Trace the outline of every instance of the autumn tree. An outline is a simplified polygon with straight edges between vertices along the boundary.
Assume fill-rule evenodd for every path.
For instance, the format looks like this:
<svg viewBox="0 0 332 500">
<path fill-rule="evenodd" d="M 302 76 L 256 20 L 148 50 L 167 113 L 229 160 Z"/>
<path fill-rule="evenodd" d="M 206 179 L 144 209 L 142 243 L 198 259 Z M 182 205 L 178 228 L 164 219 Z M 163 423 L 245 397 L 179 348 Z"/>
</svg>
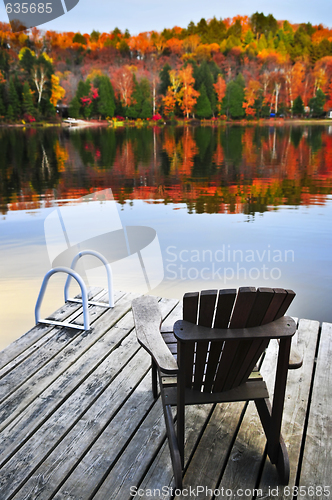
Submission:
<svg viewBox="0 0 332 500">
<path fill-rule="evenodd" d="M 219 74 L 217 80 L 217 81 L 213 86 L 217 96 L 217 103 L 218 115 L 222 115 L 222 105 L 223 101 L 226 91 L 226 83 L 224 79 L 221 74 Z"/>
<path fill-rule="evenodd" d="M 243 106 L 245 110 L 245 114 L 250 117 L 252 117 L 256 115 L 255 103 L 258 97 L 258 93 L 261 87 L 260 83 L 256 80 L 250 80 L 247 87 L 245 89 L 245 100 L 243 104 Z"/>
<path fill-rule="evenodd" d="M 174 115 L 176 103 L 177 103 L 177 99 L 173 89 L 172 86 L 169 86 L 165 96 L 162 99 L 163 103 L 164 113 L 167 117 Z"/>
<path fill-rule="evenodd" d="M 166 92 L 166 96 L 162 98 L 163 103 L 166 116 L 174 115 L 176 108 L 176 104 L 180 104 L 181 100 L 179 92 L 181 85 L 181 79 L 178 71 L 174 70 L 169 71 L 169 76 L 170 84 Z"/>
<path fill-rule="evenodd" d="M 115 90 L 119 100 L 125 108 L 131 105 L 132 99 L 132 95 L 134 88 L 133 74 L 131 68 L 127 65 L 119 68 L 113 72 L 112 78 Z"/>
<path fill-rule="evenodd" d="M 195 81 L 192 75 L 193 71 L 192 67 L 189 63 L 186 67 L 179 70 L 179 78 L 181 82 L 182 86 L 178 94 L 179 103 L 184 115 L 189 119 L 189 114 L 191 114 L 199 96 L 199 92 L 194 89 L 194 85 Z"/>
<path fill-rule="evenodd" d="M 51 77 L 51 96 L 50 101 L 53 106 L 56 107 L 57 103 L 65 96 L 65 89 L 59 85 L 60 79 L 56 75 L 52 74 Z"/>
</svg>

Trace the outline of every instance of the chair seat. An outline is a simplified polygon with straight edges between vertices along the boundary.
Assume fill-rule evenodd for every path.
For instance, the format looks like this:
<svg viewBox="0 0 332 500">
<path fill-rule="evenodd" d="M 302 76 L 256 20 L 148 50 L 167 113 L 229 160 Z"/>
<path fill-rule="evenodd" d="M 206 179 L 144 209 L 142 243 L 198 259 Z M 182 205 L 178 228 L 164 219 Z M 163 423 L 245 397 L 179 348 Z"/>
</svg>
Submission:
<svg viewBox="0 0 332 500">
<path fill-rule="evenodd" d="M 231 402 L 264 399 L 269 397 L 268 391 L 265 382 L 262 380 L 251 379 L 237 387 L 220 393 L 207 393 L 187 388 L 185 390 L 185 405 L 206 404 L 216 402 Z M 166 404 L 172 406 L 177 406 L 177 386 L 164 386 L 163 390 Z"/>
</svg>

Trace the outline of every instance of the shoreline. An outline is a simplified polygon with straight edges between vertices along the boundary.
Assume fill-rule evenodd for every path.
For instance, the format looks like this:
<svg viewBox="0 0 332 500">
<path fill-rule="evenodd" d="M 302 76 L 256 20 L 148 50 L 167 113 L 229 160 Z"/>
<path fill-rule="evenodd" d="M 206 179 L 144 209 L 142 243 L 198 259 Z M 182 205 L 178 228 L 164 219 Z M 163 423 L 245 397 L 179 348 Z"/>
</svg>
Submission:
<svg viewBox="0 0 332 500">
<path fill-rule="evenodd" d="M 56 123 L 49 122 L 31 123 L 0 123 L 0 128 L 44 128 L 55 127 L 75 129 L 94 127 L 101 127 L 120 128 L 127 127 L 158 126 L 210 126 L 231 125 L 254 126 L 266 125 L 270 126 L 299 125 L 332 125 L 332 119 L 325 118 L 323 119 L 311 119 L 272 118 L 268 119 L 248 120 L 245 119 L 237 120 L 215 120 L 211 119 L 201 120 L 194 119 L 184 120 L 179 119 L 173 121 L 167 120 L 160 123 L 148 120 L 137 123 L 133 120 L 125 121 L 120 125 L 114 124 L 106 120 L 83 120 L 79 119 L 75 121 L 63 121 Z"/>
</svg>

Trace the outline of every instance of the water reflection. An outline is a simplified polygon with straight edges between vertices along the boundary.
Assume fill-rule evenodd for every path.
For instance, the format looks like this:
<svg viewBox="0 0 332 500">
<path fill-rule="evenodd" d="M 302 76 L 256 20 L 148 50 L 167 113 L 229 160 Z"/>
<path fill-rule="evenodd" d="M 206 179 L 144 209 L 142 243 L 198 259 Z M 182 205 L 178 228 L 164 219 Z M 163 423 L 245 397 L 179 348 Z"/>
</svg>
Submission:
<svg viewBox="0 0 332 500">
<path fill-rule="evenodd" d="M 44 129 L 13 130 L 0 130 L 0 205 L 2 213 L 12 210 L 31 208 L 51 205 L 53 200 L 66 200 L 80 197 L 92 191 L 112 187 L 115 198 L 122 203 L 128 200 L 139 199 L 165 203 L 185 203 L 189 213 L 248 213 L 263 212 L 280 205 L 307 205 L 324 203 L 328 194 L 332 193 L 332 128 L 316 125 L 304 126 L 249 126 L 245 127 L 233 125 L 221 127 L 151 127 L 122 129 L 102 128 L 87 128 L 79 130 Z"/>
</svg>

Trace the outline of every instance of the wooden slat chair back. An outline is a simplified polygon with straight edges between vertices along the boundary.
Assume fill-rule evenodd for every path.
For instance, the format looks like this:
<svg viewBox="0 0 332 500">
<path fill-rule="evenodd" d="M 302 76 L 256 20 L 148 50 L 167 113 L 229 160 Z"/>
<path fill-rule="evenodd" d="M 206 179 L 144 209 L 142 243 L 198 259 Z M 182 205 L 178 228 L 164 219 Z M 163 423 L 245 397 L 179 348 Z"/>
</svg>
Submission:
<svg viewBox="0 0 332 500">
<path fill-rule="evenodd" d="M 291 290 L 263 288 L 243 287 L 238 292 L 234 289 L 205 291 L 185 294 L 183 301 L 183 319 L 174 324 L 174 338 L 170 334 L 171 350 L 160 332 L 161 316 L 156 298 L 147 296 L 133 300 L 132 307 L 138 341 L 152 356 L 152 386 L 155 397 L 157 396 L 157 373 L 159 381 L 176 487 L 182 488 L 182 472 L 184 465 L 184 445 L 185 405 L 192 404 L 218 402 L 245 401 L 254 400 L 267 438 L 267 451 L 271 461 L 276 465 L 282 482 L 287 485 L 289 478 L 289 463 L 287 450 L 281 435 L 281 424 L 291 343 L 291 338 L 296 329 L 295 321 L 284 315 L 296 294 Z M 256 364 L 272 338 L 279 340 L 279 352 L 276 370 L 273 405 L 271 406 L 266 385 L 261 376 L 254 370 Z M 177 434 L 175 430 L 171 406 L 177 406 Z M 168 382 L 168 376 L 176 377 L 176 385 Z M 176 338 L 177 348 L 173 347 Z"/>
<path fill-rule="evenodd" d="M 202 326 L 221 329 L 230 328 L 248 328 L 263 325 L 283 316 L 294 297 L 294 292 L 281 289 L 259 288 L 246 287 L 240 288 L 238 294 L 236 289 L 212 290 L 185 294 L 183 300 L 183 320 Z M 204 342 L 187 342 L 186 377 L 186 387 L 205 392 L 220 392 L 228 390 L 243 384 L 251 374 L 257 362 L 269 343 L 269 339 L 259 339 Z"/>
</svg>

